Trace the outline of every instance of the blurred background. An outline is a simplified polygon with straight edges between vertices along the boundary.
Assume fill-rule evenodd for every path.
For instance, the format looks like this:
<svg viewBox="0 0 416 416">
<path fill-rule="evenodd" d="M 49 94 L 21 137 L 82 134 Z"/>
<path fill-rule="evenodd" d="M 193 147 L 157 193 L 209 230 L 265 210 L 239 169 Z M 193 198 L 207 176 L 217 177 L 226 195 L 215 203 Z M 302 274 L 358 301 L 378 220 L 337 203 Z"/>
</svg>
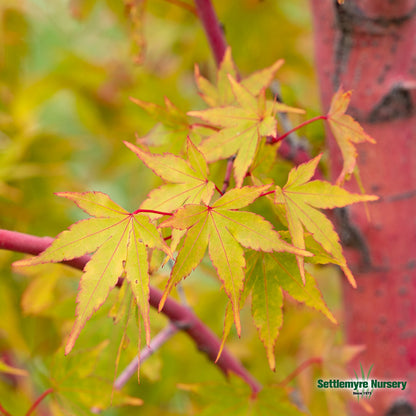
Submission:
<svg viewBox="0 0 416 416">
<path fill-rule="evenodd" d="M 126 209 L 135 211 L 150 190 L 159 184 L 157 178 L 122 143 L 142 138 L 157 151 L 167 151 L 169 135 L 185 135 L 155 112 L 146 111 L 131 101 L 130 97 L 162 105 L 166 96 L 183 116 L 187 111 L 205 108 L 194 81 L 194 64 L 198 64 L 203 75 L 215 79 L 215 64 L 192 4 L 165 0 L 127 2 L 106 0 L 0 0 L 0 227 L 41 236 L 55 236 L 75 221 L 85 217 L 81 210 L 53 194 L 64 191 L 102 191 Z M 9 265 L 23 255 L 0 251 L 0 357 L 2 363 L 25 369 L 27 375 L 14 375 L 0 369 L 0 404 L 13 415 L 24 414 L 37 397 L 48 388 L 56 388 L 60 392 L 45 399 L 38 414 L 88 414 L 94 398 L 108 402 L 116 369 L 115 359 L 123 333 L 123 325 L 115 326 L 108 316 L 117 297 L 115 292 L 86 327 L 74 354 L 65 359 L 60 347 L 73 321 L 79 273 L 62 266 L 48 265 L 17 273 Z M 317 85 L 313 68 L 313 46 L 309 8 L 307 0 L 276 1 L 234 0 L 214 3 L 236 63 L 243 76 L 283 58 L 286 62 L 277 74 L 283 99 L 287 104 L 305 108 L 309 118 L 319 114 Z M 342 335 L 322 316 L 288 299 L 285 305 L 285 321 L 276 347 L 277 369 L 274 374 L 268 367 L 266 356 L 247 311 L 243 310 L 244 330 L 241 340 L 232 333 L 227 345 L 262 383 L 280 383 L 304 361 L 316 357 L 324 358 L 333 377 L 352 352 L 341 345 Z M 144 415 L 196 414 L 200 406 L 180 384 L 223 380 L 222 373 L 199 352 L 185 335 L 178 334 L 142 366 L 140 386 L 134 378 L 125 388 L 126 392 L 145 401 L 139 412 Z M 188 301 L 202 320 L 221 337 L 226 300 L 210 268 L 204 265 L 184 284 Z M 314 389 L 313 379 L 326 368 L 312 365 L 290 384 L 310 409 L 323 415 L 344 409 L 342 400 L 334 393 L 328 398 Z M 326 302 L 337 317 L 342 313 L 336 269 L 326 268 L 316 271 Z M 313 155 L 323 148 L 323 127 L 317 122 L 301 131 L 309 138 Z M 129 323 L 129 342 L 125 341 L 118 368 L 123 369 L 136 353 L 135 326 Z M 105 415 L 137 415 L 137 409 L 126 406 L 105 411 Z M 166 319 L 152 311 L 152 329 L 155 333 L 166 325 Z M 154 276 L 153 284 L 163 287 L 167 272 Z M 86 370 L 81 374 L 70 371 L 82 362 Z M 291 166 L 282 161 L 286 173 Z"/>
</svg>

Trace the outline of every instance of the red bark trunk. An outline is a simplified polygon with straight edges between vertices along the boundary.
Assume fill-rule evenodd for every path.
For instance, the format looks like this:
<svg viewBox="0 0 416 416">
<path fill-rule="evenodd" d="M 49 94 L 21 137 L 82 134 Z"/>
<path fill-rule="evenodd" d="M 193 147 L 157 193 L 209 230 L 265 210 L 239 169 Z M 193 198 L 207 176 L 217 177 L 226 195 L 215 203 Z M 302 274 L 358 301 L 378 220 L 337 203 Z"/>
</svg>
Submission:
<svg viewBox="0 0 416 416">
<path fill-rule="evenodd" d="M 358 145 L 358 163 L 366 192 L 379 194 L 380 201 L 369 205 L 371 223 L 367 220 L 363 206 L 355 206 L 349 209 L 351 220 L 361 232 L 369 251 L 346 249 L 347 258 L 357 280 L 358 290 L 344 285 L 346 341 L 351 344 L 365 344 L 366 350 L 351 364 L 351 370 L 359 371 L 360 361 L 366 371 L 374 364 L 370 378 L 408 381 L 406 390 L 376 390 L 368 403 L 375 409 L 375 415 L 394 415 L 392 407 L 402 397 L 412 406 L 416 407 L 416 25 L 416 0 L 347 0 L 341 5 L 335 0 L 311 0 L 315 28 L 316 62 L 324 111 L 328 110 L 332 95 L 342 84 L 345 90 L 353 90 L 352 101 L 348 112 L 361 123 L 366 132 L 376 139 L 377 144 Z M 341 156 L 333 139 L 328 135 L 333 177 L 337 177 L 341 169 Z M 362 410 L 354 406 L 350 409 L 353 414 L 364 414 Z M 347 187 L 357 191 L 353 178 Z"/>
</svg>

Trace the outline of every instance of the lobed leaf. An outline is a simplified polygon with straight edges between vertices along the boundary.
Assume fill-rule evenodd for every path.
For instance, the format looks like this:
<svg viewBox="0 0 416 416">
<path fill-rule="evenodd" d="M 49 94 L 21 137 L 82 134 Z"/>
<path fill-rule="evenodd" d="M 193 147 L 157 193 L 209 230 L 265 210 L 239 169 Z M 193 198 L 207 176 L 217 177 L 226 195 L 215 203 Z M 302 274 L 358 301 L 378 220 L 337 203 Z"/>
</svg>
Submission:
<svg viewBox="0 0 416 416">
<path fill-rule="evenodd" d="M 16 262 L 14 266 L 28 266 L 50 262 L 58 262 L 79 257 L 87 253 L 94 253 L 84 269 L 84 273 L 81 279 L 77 298 L 76 319 L 65 348 L 66 355 L 70 352 L 74 344 L 86 322 L 100 307 L 106 299 L 110 291 L 117 283 L 119 277 L 124 276 L 129 283 L 145 324 L 147 343 L 150 339 L 149 308 L 148 302 L 149 292 L 149 280 L 146 247 L 158 249 L 171 256 L 170 250 L 160 235 L 156 227 L 146 215 L 140 213 L 134 214 L 129 213 L 112 201 L 107 195 L 97 192 L 89 193 L 63 193 L 59 195 L 71 200 L 93 217 L 74 224 L 68 230 L 61 233 L 45 251 L 35 257 Z"/>
<path fill-rule="evenodd" d="M 335 318 L 327 307 L 317 286 L 314 279 L 310 274 L 306 273 L 306 281 L 304 285 L 294 254 L 285 253 L 270 253 L 252 252 L 248 258 L 248 267 L 246 275 L 246 290 L 252 291 L 252 316 L 260 338 L 265 347 L 270 369 L 275 370 L 274 348 L 283 322 L 283 297 L 282 290 L 300 302 L 323 313 L 331 322 L 336 323 Z"/>
<path fill-rule="evenodd" d="M 276 186 L 275 197 L 275 203 L 284 205 L 289 230 L 293 244 L 301 249 L 305 249 L 304 227 L 320 245 L 333 257 L 343 270 L 352 286 L 356 286 L 354 278 L 346 263 L 339 240 L 338 236 L 330 220 L 315 208 L 326 208 L 341 207 L 363 201 L 373 201 L 379 198 L 373 195 L 367 195 L 353 194 L 337 186 L 318 180 L 307 182 L 312 178 L 320 159 L 321 155 L 291 170 L 286 185 L 282 188 Z M 305 283 L 304 258 L 298 255 L 297 259 L 303 282 Z"/>
<path fill-rule="evenodd" d="M 125 142 L 126 146 L 131 150 L 158 176 L 169 183 L 162 186 L 152 191 L 149 196 L 141 205 L 141 209 L 151 209 L 166 212 L 171 212 L 184 205 L 191 203 L 195 204 L 201 202 L 208 203 L 211 198 L 215 188 L 214 183 L 208 180 L 209 169 L 203 155 L 196 147 L 188 137 L 187 144 L 187 151 L 188 161 L 172 154 L 166 153 L 162 155 L 154 154 L 144 151 L 131 143 Z"/>
<path fill-rule="evenodd" d="M 191 272 L 201 261 L 208 245 L 209 255 L 232 305 L 234 320 L 238 334 L 242 331 L 239 316 L 239 300 L 244 284 L 244 273 L 245 263 L 243 247 L 267 251 L 286 251 L 302 255 L 310 255 L 308 251 L 298 249 L 281 240 L 278 233 L 274 231 L 272 225 L 258 215 L 248 212 L 235 210 L 250 204 L 270 186 L 268 186 L 235 188 L 226 193 L 210 206 L 194 205 L 188 205 L 176 211 L 171 217 L 161 224 L 161 227 L 170 227 L 181 230 L 187 230 L 159 307 L 162 310 L 165 301 L 172 288 L 182 279 L 188 276 Z"/>
<path fill-rule="evenodd" d="M 251 416 L 255 415 L 264 416 L 274 415 L 297 416 L 305 415 L 289 400 L 287 392 L 284 388 L 278 387 L 265 387 L 254 396 L 252 392 L 245 382 L 233 374 L 230 374 L 227 381 L 223 381 L 218 383 L 205 383 L 190 385 L 181 385 L 182 389 L 187 390 L 191 392 L 198 397 L 198 401 L 204 403 L 204 408 L 199 414 L 203 416 L 233 415 L 234 416 Z"/>
<path fill-rule="evenodd" d="M 234 165 L 235 170 L 234 173 L 236 181 L 238 187 L 241 187 L 246 173 L 254 158 L 259 141 L 264 136 L 276 134 L 276 129 L 275 110 L 265 105 L 264 90 L 259 94 L 264 98 L 259 100 L 248 90 L 229 75 L 228 78 L 237 105 L 213 108 L 206 110 L 189 112 L 188 114 L 192 116 L 197 117 L 213 125 L 221 128 L 220 132 L 215 133 L 202 142 L 200 148 L 209 162 L 229 157 L 236 153 L 237 155 Z"/>
<path fill-rule="evenodd" d="M 341 151 L 343 158 L 343 167 L 341 172 L 336 181 L 337 185 L 342 184 L 346 177 L 352 174 L 356 165 L 357 153 L 354 144 L 363 142 L 376 143 L 372 137 L 365 133 L 361 125 L 357 122 L 349 115 L 345 114 L 347 108 L 349 104 L 352 92 L 350 91 L 346 92 L 340 87 L 338 91 L 334 94 L 327 116 L 327 121 Z"/>
</svg>

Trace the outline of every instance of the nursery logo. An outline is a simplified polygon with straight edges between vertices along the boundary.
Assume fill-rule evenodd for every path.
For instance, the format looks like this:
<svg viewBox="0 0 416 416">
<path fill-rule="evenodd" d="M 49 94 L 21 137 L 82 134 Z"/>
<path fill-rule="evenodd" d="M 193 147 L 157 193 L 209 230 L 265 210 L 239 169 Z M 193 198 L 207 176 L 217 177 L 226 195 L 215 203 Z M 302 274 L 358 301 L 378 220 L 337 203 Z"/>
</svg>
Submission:
<svg viewBox="0 0 416 416">
<path fill-rule="evenodd" d="M 317 388 L 325 390 L 329 389 L 333 390 L 338 389 L 343 389 L 352 390 L 352 395 L 357 398 L 358 402 L 362 398 L 370 398 L 372 395 L 374 390 L 379 389 L 394 389 L 405 390 L 407 386 L 407 381 L 397 380 L 382 380 L 369 378 L 372 370 L 373 364 L 366 375 L 360 362 L 361 377 L 354 371 L 356 379 L 347 380 L 333 379 L 317 379 Z"/>
</svg>

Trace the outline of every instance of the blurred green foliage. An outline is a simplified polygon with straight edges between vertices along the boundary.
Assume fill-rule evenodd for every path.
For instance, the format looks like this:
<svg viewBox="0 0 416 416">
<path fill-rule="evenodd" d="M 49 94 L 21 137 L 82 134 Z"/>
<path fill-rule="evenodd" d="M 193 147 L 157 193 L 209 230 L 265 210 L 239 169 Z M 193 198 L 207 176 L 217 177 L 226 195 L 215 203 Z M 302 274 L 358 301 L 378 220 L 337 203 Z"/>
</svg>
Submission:
<svg viewBox="0 0 416 416">
<path fill-rule="evenodd" d="M 55 236 L 84 214 L 53 194 L 60 191 L 102 191 L 126 209 L 135 210 L 147 194 L 158 183 L 154 176 L 121 142 L 148 135 L 156 123 L 153 117 L 131 101 L 129 96 L 162 105 L 165 96 L 182 112 L 204 108 L 193 79 L 194 64 L 198 64 L 205 77 L 215 77 L 215 66 L 198 19 L 192 12 L 167 1 L 150 0 L 133 12 L 122 1 L 102 0 L 3 0 L 0 4 L 0 227 L 33 234 Z M 61 346 L 72 324 L 79 273 L 59 265 L 45 265 L 17 274 L 10 267 L 11 262 L 22 256 L 0 251 L 0 359 L 10 365 L 28 370 L 28 377 L 0 373 L 0 403 L 11 415 L 23 415 L 42 392 L 51 387 L 60 392 L 49 396 L 42 403 L 45 415 L 87 415 L 95 398 L 109 407 L 117 353 L 123 332 L 123 325 L 115 325 L 108 315 L 115 293 L 87 325 L 70 357 L 64 357 Z M 232 0 L 214 3 L 240 71 L 245 75 L 269 65 L 281 57 L 287 62 L 278 74 L 286 104 L 307 108 L 312 116 L 318 113 L 317 89 L 313 71 L 311 25 L 306 1 Z M 193 400 L 194 388 L 178 388 L 179 384 L 224 382 L 221 372 L 201 354 L 185 334 L 176 335 L 141 367 L 141 384 L 132 379 L 124 389 L 127 395 L 145 400 L 139 412 L 144 415 L 198 414 L 205 405 L 203 400 Z M 315 312 L 303 309 L 289 299 L 285 307 L 285 323 L 277 345 L 277 372 L 270 372 L 263 349 L 247 311 L 242 312 L 243 332 L 241 340 L 231 335 L 227 346 L 263 384 L 278 383 L 294 370 L 302 360 L 324 353 L 328 336 L 334 343 L 334 328 Z M 220 336 L 226 303 L 219 284 L 208 267 L 203 267 L 183 284 L 189 303 L 204 322 Z M 324 295 L 334 313 L 339 316 L 338 280 L 332 270 L 318 273 Z M 128 341 L 121 355 L 118 370 L 123 369 L 137 352 L 137 328 L 132 321 L 127 330 Z M 329 414 L 327 399 L 318 400 L 311 381 L 301 386 L 304 404 L 318 408 L 320 415 Z M 125 406 L 104 410 L 103 415 L 137 415 L 137 407 Z M 166 319 L 152 310 L 152 329 L 155 333 L 166 325 Z M 323 132 L 316 125 L 309 130 L 314 146 L 321 147 Z M 312 347 L 306 339 L 312 323 L 317 329 Z M 167 274 L 154 277 L 153 285 L 164 286 Z M 283 163 L 282 176 L 290 168 Z M 167 127 L 159 126 L 156 136 Z M 295 380 L 287 388 L 298 387 Z M 322 370 L 311 368 L 314 374 Z"/>
</svg>

